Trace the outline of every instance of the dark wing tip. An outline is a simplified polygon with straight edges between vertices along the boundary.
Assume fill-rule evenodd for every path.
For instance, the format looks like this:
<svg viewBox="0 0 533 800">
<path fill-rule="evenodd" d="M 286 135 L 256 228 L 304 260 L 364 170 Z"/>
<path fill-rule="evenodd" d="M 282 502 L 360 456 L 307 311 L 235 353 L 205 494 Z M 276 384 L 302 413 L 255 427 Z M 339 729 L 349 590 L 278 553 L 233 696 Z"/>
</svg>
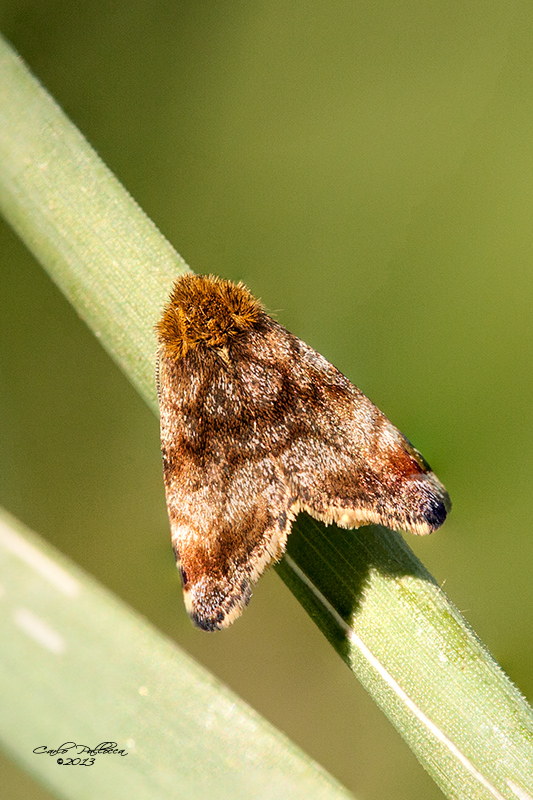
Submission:
<svg viewBox="0 0 533 800">
<path fill-rule="evenodd" d="M 451 507 L 451 502 L 448 494 L 446 492 L 441 496 L 433 496 L 428 503 L 425 510 L 425 518 L 431 531 L 437 530 L 444 522 Z"/>
<path fill-rule="evenodd" d="M 444 486 L 432 472 L 424 474 L 423 481 L 417 480 L 420 494 L 420 500 L 417 511 L 421 520 L 411 528 L 413 533 L 424 534 L 433 532 L 442 526 L 451 508 L 451 500 Z"/>
<path fill-rule="evenodd" d="M 205 577 L 183 589 L 184 599 L 186 609 L 193 623 L 202 630 L 211 631 L 219 630 L 230 626 L 234 620 L 239 617 L 250 600 L 252 594 L 251 583 L 247 580 L 242 580 L 239 585 L 232 585 L 223 579 L 219 581 L 209 576 Z"/>
<path fill-rule="evenodd" d="M 224 613 L 222 612 L 214 616 L 208 617 L 200 615 L 201 614 L 193 610 L 189 615 L 195 626 L 205 631 L 211 632 L 223 628 Z"/>
</svg>

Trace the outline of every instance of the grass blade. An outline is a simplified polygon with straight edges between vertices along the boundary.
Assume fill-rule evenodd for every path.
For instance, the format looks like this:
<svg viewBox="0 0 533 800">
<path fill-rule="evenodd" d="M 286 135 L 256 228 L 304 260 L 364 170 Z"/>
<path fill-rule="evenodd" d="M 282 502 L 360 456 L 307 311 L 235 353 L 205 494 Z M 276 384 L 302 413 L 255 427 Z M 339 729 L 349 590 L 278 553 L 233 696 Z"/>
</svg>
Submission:
<svg viewBox="0 0 533 800">
<path fill-rule="evenodd" d="M 9 753 L 60 797 L 153 800 L 157 798 L 246 798 L 304 797 L 338 800 L 352 796 L 281 734 L 193 660 L 108 591 L 0 509 L 0 555 L 2 567 L 1 637 L 5 645 L 0 663 L 2 702 L 0 737 Z M 59 765 L 57 758 L 88 757 L 83 753 L 34 754 L 34 748 L 58 749 L 64 741 L 93 747 L 112 738 L 126 755 L 96 755 L 93 766 Z"/>
</svg>

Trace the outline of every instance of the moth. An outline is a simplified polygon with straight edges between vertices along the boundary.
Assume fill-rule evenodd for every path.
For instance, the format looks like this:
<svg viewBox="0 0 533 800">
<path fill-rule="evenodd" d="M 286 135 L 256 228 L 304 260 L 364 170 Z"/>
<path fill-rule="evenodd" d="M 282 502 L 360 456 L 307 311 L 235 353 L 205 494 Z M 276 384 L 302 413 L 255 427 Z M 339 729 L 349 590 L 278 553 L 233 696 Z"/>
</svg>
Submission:
<svg viewBox="0 0 533 800">
<path fill-rule="evenodd" d="M 245 286 L 214 277 L 188 274 L 178 279 L 158 325 L 158 388 L 164 480 L 173 547 L 182 580 L 185 606 L 194 623 L 205 631 L 226 628 L 240 615 L 252 596 L 252 587 L 268 565 L 282 557 L 293 520 L 301 510 L 326 523 L 351 528 L 374 523 L 424 536 L 441 526 L 450 507 L 449 495 L 421 455 L 376 406 L 331 363 L 269 316 Z"/>
</svg>

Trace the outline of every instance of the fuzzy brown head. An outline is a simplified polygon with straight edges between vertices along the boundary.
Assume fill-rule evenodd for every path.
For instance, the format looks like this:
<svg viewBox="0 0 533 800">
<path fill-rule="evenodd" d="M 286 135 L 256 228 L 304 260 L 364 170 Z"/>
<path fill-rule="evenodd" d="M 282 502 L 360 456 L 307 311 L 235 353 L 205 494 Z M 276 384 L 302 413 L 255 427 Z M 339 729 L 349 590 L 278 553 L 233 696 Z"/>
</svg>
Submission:
<svg viewBox="0 0 533 800">
<path fill-rule="evenodd" d="M 168 304 L 156 328 L 159 341 L 165 347 L 167 355 L 177 359 L 182 357 L 190 350 L 201 344 L 217 348 L 225 348 L 231 339 L 252 327 L 264 311 L 261 304 L 241 282 L 237 284 L 212 276 L 185 275 L 178 279 L 175 285 Z"/>
</svg>

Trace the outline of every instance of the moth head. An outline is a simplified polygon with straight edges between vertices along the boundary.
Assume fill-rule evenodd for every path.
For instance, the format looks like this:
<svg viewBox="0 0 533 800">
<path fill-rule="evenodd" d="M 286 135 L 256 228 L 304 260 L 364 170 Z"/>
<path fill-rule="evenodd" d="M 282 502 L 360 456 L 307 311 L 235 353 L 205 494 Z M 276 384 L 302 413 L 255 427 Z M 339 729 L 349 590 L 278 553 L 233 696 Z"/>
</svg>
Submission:
<svg viewBox="0 0 533 800">
<path fill-rule="evenodd" d="M 160 321 L 156 327 L 159 341 L 171 358 L 181 358 L 190 350 L 202 345 L 219 349 L 226 348 L 231 340 L 243 332 L 253 327 L 264 311 L 261 304 L 241 282 L 237 284 L 211 276 L 184 275 L 178 279 Z"/>
</svg>

